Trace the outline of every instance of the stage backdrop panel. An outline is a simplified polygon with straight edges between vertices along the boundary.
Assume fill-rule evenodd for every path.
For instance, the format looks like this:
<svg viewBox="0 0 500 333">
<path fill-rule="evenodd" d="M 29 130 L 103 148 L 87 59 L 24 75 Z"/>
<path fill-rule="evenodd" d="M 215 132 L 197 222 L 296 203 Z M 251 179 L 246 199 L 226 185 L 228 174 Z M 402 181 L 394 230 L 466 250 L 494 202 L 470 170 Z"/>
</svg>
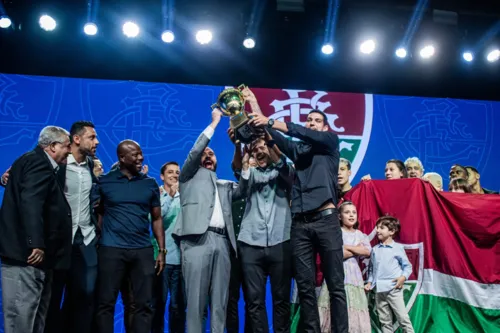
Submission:
<svg viewBox="0 0 500 333">
<path fill-rule="evenodd" d="M 132 139 L 141 143 L 150 172 L 160 183 L 159 172 L 162 163 L 173 160 L 182 164 L 197 137 L 210 122 L 210 107 L 224 87 L 137 82 L 78 79 L 0 74 L 0 172 L 5 171 L 18 156 L 34 147 L 40 130 L 46 125 L 58 125 L 69 129 L 73 121 L 90 119 L 96 126 L 100 142 L 97 153 L 107 171 L 116 160 L 116 146 L 122 139 Z M 500 163 L 500 154 L 494 152 L 494 146 L 500 146 L 500 103 L 496 102 L 326 92 L 285 89 L 253 89 L 264 113 L 275 119 L 304 123 L 307 114 L 313 107 L 323 111 L 329 116 L 329 125 L 340 137 L 341 155 L 352 161 L 353 170 L 352 179 L 355 184 L 363 175 L 370 174 L 375 179 L 383 179 L 385 162 L 393 158 L 404 160 L 415 155 L 422 160 L 426 171 L 434 171 L 442 174 L 446 187 L 450 166 L 454 163 L 475 166 L 481 173 L 481 181 L 484 187 L 495 190 L 500 189 L 496 168 Z M 230 166 L 233 150 L 226 133 L 229 123 L 226 117 L 220 125 L 210 145 L 217 154 L 219 178 L 234 179 Z M 116 313 L 116 332 L 122 332 L 122 308 L 120 304 Z M 4 189 L 0 188 L 0 198 Z"/>
</svg>

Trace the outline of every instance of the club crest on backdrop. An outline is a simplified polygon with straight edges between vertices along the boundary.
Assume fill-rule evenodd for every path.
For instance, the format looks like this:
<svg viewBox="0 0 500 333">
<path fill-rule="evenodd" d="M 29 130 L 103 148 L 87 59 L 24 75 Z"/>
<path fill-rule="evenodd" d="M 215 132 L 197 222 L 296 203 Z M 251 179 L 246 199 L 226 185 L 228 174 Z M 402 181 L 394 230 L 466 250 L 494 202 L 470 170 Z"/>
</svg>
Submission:
<svg viewBox="0 0 500 333">
<path fill-rule="evenodd" d="M 361 165 L 367 149 L 372 128 L 373 110 L 373 96 L 369 94 L 341 93 L 334 93 L 319 91 L 315 91 L 284 89 L 262 89 L 250 87 L 257 99 L 264 115 L 275 120 L 290 121 L 304 126 L 308 113 L 313 109 L 321 110 L 327 115 L 329 128 L 338 135 L 340 140 L 339 147 L 341 156 L 351 161 L 352 169 L 351 181 L 354 178 Z"/>
</svg>

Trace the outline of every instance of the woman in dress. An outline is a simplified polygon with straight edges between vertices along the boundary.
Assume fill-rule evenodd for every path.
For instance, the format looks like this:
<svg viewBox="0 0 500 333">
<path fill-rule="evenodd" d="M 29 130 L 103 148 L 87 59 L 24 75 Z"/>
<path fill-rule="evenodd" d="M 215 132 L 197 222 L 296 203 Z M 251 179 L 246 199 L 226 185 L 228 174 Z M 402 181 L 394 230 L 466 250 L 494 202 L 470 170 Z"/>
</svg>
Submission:
<svg viewBox="0 0 500 333">
<path fill-rule="evenodd" d="M 370 319 L 368 305 L 368 300 L 364 290 L 364 282 L 358 260 L 361 257 L 369 257 L 371 253 L 371 248 L 368 236 L 358 230 L 359 223 L 357 219 L 357 211 L 355 205 L 349 201 L 345 201 L 339 206 L 340 220 L 342 231 L 344 247 L 344 262 L 345 286 L 348 310 L 349 322 L 349 333 L 371 333 Z M 324 281 L 322 287 L 318 300 L 321 328 L 322 333 L 331 333 L 330 312 L 330 304 L 328 290 Z"/>
</svg>

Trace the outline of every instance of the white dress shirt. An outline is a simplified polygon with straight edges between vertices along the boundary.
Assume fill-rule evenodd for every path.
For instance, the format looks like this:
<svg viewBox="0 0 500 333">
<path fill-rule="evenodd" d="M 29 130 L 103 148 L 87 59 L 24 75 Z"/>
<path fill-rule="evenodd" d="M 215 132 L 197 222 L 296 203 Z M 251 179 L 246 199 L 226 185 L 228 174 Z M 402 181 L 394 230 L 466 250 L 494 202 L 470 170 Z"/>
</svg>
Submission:
<svg viewBox="0 0 500 333">
<path fill-rule="evenodd" d="M 215 186 L 215 200 L 214 207 L 211 219 L 209 225 L 211 227 L 221 228 L 224 229 L 225 227 L 225 223 L 221 204 L 220 200 L 217 186 Z M 211 139 L 214 133 L 214 129 L 210 126 L 208 126 L 203 132 L 204 135 L 208 137 L 208 139 Z"/>
<path fill-rule="evenodd" d="M 95 238 L 95 227 L 91 222 L 90 199 L 90 193 L 92 186 L 92 179 L 86 159 L 82 163 L 78 163 L 73 156 L 70 154 L 67 159 L 66 182 L 64 191 L 72 212 L 72 233 L 73 241 L 78 227 L 80 227 L 84 240 L 84 244 L 87 245 Z"/>
</svg>

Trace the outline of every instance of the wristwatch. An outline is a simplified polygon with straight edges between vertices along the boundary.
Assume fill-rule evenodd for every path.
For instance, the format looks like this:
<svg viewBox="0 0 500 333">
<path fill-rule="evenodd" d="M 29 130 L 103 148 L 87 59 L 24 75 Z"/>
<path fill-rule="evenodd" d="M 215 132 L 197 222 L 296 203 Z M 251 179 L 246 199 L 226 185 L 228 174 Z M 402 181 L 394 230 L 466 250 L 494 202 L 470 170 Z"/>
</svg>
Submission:
<svg viewBox="0 0 500 333">
<path fill-rule="evenodd" d="M 270 129 L 273 127 L 275 121 L 273 120 L 275 119 L 270 118 L 268 121 L 267 127 Z"/>
<path fill-rule="evenodd" d="M 167 254 L 167 250 L 165 249 L 161 249 L 160 247 L 159 252 L 160 253 L 161 253 L 165 255 Z"/>
</svg>

